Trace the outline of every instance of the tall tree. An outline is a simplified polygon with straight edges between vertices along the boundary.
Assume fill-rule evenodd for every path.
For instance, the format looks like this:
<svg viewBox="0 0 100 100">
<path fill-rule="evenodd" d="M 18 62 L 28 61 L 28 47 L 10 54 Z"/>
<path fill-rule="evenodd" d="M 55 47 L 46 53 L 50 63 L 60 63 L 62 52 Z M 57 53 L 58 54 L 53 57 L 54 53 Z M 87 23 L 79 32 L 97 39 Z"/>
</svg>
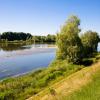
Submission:
<svg viewBox="0 0 100 100">
<path fill-rule="evenodd" d="M 60 32 L 57 36 L 57 46 L 58 44 L 57 57 L 59 59 L 66 59 L 70 62 L 77 63 L 79 63 L 82 58 L 83 54 L 82 53 L 83 46 L 82 45 L 80 37 L 79 39 L 79 34 L 80 30 L 79 27 L 80 23 L 80 19 L 76 16 L 73 16 L 69 17 L 67 21 L 63 27 L 62 27 Z"/>
</svg>

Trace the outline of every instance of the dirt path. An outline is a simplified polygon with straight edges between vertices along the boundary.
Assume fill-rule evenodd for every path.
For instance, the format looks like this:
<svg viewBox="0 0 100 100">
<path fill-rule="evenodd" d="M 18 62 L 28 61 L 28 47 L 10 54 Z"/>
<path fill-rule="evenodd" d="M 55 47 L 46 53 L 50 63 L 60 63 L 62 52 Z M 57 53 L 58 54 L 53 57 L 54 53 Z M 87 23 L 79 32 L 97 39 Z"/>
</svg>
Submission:
<svg viewBox="0 0 100 100">
<path fill-rule="evenodd" d="M 99 70 L 100 70 L 100 62 L 99 62 L 95 64 L 90 67 L 85 68 L 73 74 L 66 78 L 65 78 L 62 80 L 58 82 L 50 87 L 51 88 L 55 90 L 55 94 L 54 95 L 50 93 L 49 89 L 46 89 L 41 92 L 35 96 L 32 97 L 26 100 L 62 100 L 64 96 L 66 96 L 71 93 L 75 91 L 76 90 L 81 89 L 79 88 L 85 85 L 91 81 L 92 79 L 92 75 Z"/>
</svg>

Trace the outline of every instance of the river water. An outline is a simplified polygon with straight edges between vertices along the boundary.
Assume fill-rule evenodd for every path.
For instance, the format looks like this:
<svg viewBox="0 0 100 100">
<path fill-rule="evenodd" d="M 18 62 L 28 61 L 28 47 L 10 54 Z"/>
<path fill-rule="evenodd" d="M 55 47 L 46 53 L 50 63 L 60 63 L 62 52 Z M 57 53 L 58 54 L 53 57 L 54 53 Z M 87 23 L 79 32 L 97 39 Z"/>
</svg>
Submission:
<svg viewBox="0 0 100 100">
<path fill-rule="evenodd" d="M 33 70 L 40 69 L 38 68 L 46 67 L 52 62 L 55 57 L 55 53 L 56 49 L 54 45 L 50 44 L 32 44 L 28 45 L 24 44 L 25 45 L 19 44 L 21 45 L 17 44 L 0 44 L 0 79 L 3 79 L 8 77 L 21 75 L 29 72 Z M 98 51 L 100 51 L 100 43 L 98 46 Z"/>
<path fill-rule="evenodd" d="M 52 61 L 55 57 L 55 53 L 56 49 L 54 46 L 55 45 L 47 44 L 37 44 L 25 45 L 3 44 L 4 45 L 0 45 L 0 79 L 2 79 L 13 76 L 21 75 L 31 71 L 34 70 L 44 67 L 47 67 Z"/>
</svg>

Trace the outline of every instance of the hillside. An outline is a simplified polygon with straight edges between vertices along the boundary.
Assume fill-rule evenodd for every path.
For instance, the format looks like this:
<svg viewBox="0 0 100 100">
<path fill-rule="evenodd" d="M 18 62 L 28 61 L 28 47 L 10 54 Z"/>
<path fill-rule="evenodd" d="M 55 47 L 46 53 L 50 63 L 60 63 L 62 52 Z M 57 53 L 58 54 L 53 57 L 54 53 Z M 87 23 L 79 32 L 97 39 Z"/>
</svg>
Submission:
<svg viewBox="0 0 100 100">
<path fill-rule="evenodd" d="M 34 100 L 32 99 L 37 100 L 78 100 L 76 99 L 81 100 L 98 100 L 99 97 L 100 99 L 100 84 L 99 86 L 100 82 L 100 61 L 96 63 L 91 66 L 83 68 L 83 69 L 77 72 L 76 72 L 68 77 L 67 77 L 60 81 L 49 87 L 49 89 L 47 89 L 47 88 L 35 96 L 32 97 L 27 100 Z M 84 93 L 85 91 L 85 95 Z M 95 85 L 97 86 L 94 86 Z M 93 95 L 94 94 L 96 95 Z M 92 97 L 89 97 L 90 96 Z"/>
</svg>

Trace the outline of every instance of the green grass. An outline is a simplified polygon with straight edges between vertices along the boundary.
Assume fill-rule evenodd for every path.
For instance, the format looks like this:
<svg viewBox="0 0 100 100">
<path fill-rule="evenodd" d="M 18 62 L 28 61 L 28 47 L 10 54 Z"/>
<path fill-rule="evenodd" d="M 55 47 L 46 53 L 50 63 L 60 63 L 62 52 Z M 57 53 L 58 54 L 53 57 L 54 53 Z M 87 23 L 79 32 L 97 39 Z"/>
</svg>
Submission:
<svg viewBox="0 0 100 100">
<path fill-rule="evenodd" d="M 67 77 L 73 73 L 74 73 L 80 70 L 84 67 L 86 66 L 80 65 L 68 64 L 66 60 L 56 60 L 52 62 L 47 68 L 41 69 L 38 70 L 34 72 L 29 72 L 31 73 L 22 76 L 11 78 L 6 79 L 0 82 L 0 100 L 24 100 L 30 97 L 39 93 L 47 88 L 48 88 L 53 84 L 59 82 L 61 80 L 62 80 Z M 94 58 L 96 59 L 98 57 L 100 57 L 98 56 L 96 57 Z M 52 90 L 51 88 L 50 90 Z"/>
<path fill-rule="evenodd" d="M 80 90 L 78 90 L 66 97 L 64 100 L 100 100 L 100 69 L 97 73 L 92 76 L 92 81 L 85 86 L 84 85 L 81 89 L 80 87 Z"/>
<path fill-rule="evenodd" d="M 43 90 L 44 88 L 48 87 L 52 84 L 73 73 L 81 69 L 82 68 L 84 67 L 79 65 L 68 64 L 66 60 L 60 61 L 62 60 L 57 60 L 55 61 L 47 68 L 38 70 L 34 72 L 32 72 L 29 74 L 22 76 L 14 78 L 9 78 L 0 82 L 0 100 L 14 100 L 12 99 L 16 100 L 18 99 L 25 100 L 27 98 L 31 97 L 31 96 L 36 94 Z"/>
<path fill-rule="evenodd" d="M 68 77 L 65 77 L 54 84 L 50 85 L 50 86 L 47 90 L 47 88 L 38 94 L 34 96 L 33 96 L 27 100 L 39 100 L 43 99 L 44 100 L 48 100 L 49 97 L 49 100 L 99 100 L 100 96 L 100 85 L 99 87 L 100 83 L 100 62 L 98 62 L 94 64 L 89 67 L 86 67 L 79 71 L 72 74 Z M 86 91 L 85 89 L 86 87 Z"/>
</svg>

